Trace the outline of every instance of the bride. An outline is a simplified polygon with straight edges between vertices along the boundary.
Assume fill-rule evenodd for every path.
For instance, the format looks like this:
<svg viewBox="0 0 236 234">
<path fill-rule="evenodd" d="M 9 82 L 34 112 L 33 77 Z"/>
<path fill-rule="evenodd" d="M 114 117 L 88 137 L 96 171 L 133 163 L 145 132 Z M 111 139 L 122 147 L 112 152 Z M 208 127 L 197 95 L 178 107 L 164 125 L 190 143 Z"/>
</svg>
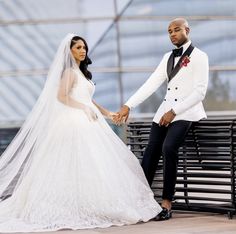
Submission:
<svg viewBox="0 0 236 234">
<path fill-rule="evenodd" d="M 62 41 L 50 68 L 44 88 L 35 106 L 15 138 L 0 158 L 0 232 L 29 232 L 52 231 L 63 229 L 85 229 L 98 227 L 103 228 L 115 225 L 121 225 L 134 224 L 141 221 L 145 222 L 153 218 L 161 211 L 161 207 L 156 202 L 137 159 L 129 150 L 123 142 L 119 139 L 106 122 L 103 115 L 112 119 L 115 114 L 96 104 L 92 99 L 95 87 L 91 79 L 92 75 L 86 68 L 91 62 L 87 55 L 88 49 L 86 41 L 82 38 L 73 34 L 68 34 Z"/>
</svg>

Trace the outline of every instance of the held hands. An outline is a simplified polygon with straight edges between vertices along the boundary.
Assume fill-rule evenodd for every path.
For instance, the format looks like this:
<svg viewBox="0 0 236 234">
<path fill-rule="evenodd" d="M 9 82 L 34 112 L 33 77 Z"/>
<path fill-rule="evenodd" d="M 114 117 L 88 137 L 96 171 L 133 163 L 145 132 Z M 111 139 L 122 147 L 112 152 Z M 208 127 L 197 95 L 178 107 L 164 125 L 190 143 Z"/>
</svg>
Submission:
<svg viewBox="0 0 236 234">
<path fill-rule="evenodd" d="M 119 113 L 111 112 L 109 111 L 107 115 L 106 116 L 106 117 L 114 122 L 114 118 L 119 115 L 117 114 Z"/>
<path fill-rule="evenodd" d="M 130 108 L 128 106 L 124 105 L 123 105 L 120 110 L 119 113 L 118 111 L 116 116 L 114 116 L 113 121 L 115 124 L 119 125 L 123 122 L 126 122 L 129 116 Z"/>
<path fill-rule="evenodd" d="M 163 126 L 167 127 L 172 121 L 175 117 L 176 115 L 172 109 L 171 110 L 165 113 L 161 118 L 159 122 L 160 127 L 161 126 Z"/>
</svg>

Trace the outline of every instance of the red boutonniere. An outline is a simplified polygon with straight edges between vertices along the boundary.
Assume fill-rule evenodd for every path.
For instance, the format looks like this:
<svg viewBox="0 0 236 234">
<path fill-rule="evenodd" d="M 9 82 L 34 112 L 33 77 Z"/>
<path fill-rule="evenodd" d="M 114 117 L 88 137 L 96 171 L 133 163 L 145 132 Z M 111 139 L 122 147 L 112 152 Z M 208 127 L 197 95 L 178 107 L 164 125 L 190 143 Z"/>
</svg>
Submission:
<svg viewBox="0 0 236 234">
<path fill-rule="evenodd" d="M 185 66 L 186 68 L 187 66 L 190 61 L 190 57 L 186 56 L 182 59 L 182 60 L 180 64 L 180 66 L 181 68 Z"/>
</svg>

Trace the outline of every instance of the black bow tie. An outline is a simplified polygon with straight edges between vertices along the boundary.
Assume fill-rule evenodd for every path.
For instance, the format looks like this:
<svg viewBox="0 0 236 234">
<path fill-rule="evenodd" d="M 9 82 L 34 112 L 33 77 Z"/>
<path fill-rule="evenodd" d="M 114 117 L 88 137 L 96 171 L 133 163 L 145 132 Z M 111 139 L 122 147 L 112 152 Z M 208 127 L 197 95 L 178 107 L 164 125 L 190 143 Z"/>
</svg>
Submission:
<svg viewBox="0 0 236 234">
<path fill-rule="evenodd" d="M 172 50 L 174 57 L 178 57 L 182 55 L 183 51 L 183 47 L 176 49 L 174 49 Z"/>
</svg>

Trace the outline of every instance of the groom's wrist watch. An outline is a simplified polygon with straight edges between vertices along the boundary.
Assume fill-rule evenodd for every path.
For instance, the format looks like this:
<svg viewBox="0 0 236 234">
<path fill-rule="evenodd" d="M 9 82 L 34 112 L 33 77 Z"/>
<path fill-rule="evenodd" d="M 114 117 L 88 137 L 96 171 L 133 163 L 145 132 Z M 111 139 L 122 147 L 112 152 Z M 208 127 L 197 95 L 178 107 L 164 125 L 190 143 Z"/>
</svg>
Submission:
<svg viewBox="0 0 236 234">
<path fill-rule="evenodd" d="M 170 111 L 175 117 L 176 115 L 176 114 L 174 110 L 172 109 Z"/>
</svg>

